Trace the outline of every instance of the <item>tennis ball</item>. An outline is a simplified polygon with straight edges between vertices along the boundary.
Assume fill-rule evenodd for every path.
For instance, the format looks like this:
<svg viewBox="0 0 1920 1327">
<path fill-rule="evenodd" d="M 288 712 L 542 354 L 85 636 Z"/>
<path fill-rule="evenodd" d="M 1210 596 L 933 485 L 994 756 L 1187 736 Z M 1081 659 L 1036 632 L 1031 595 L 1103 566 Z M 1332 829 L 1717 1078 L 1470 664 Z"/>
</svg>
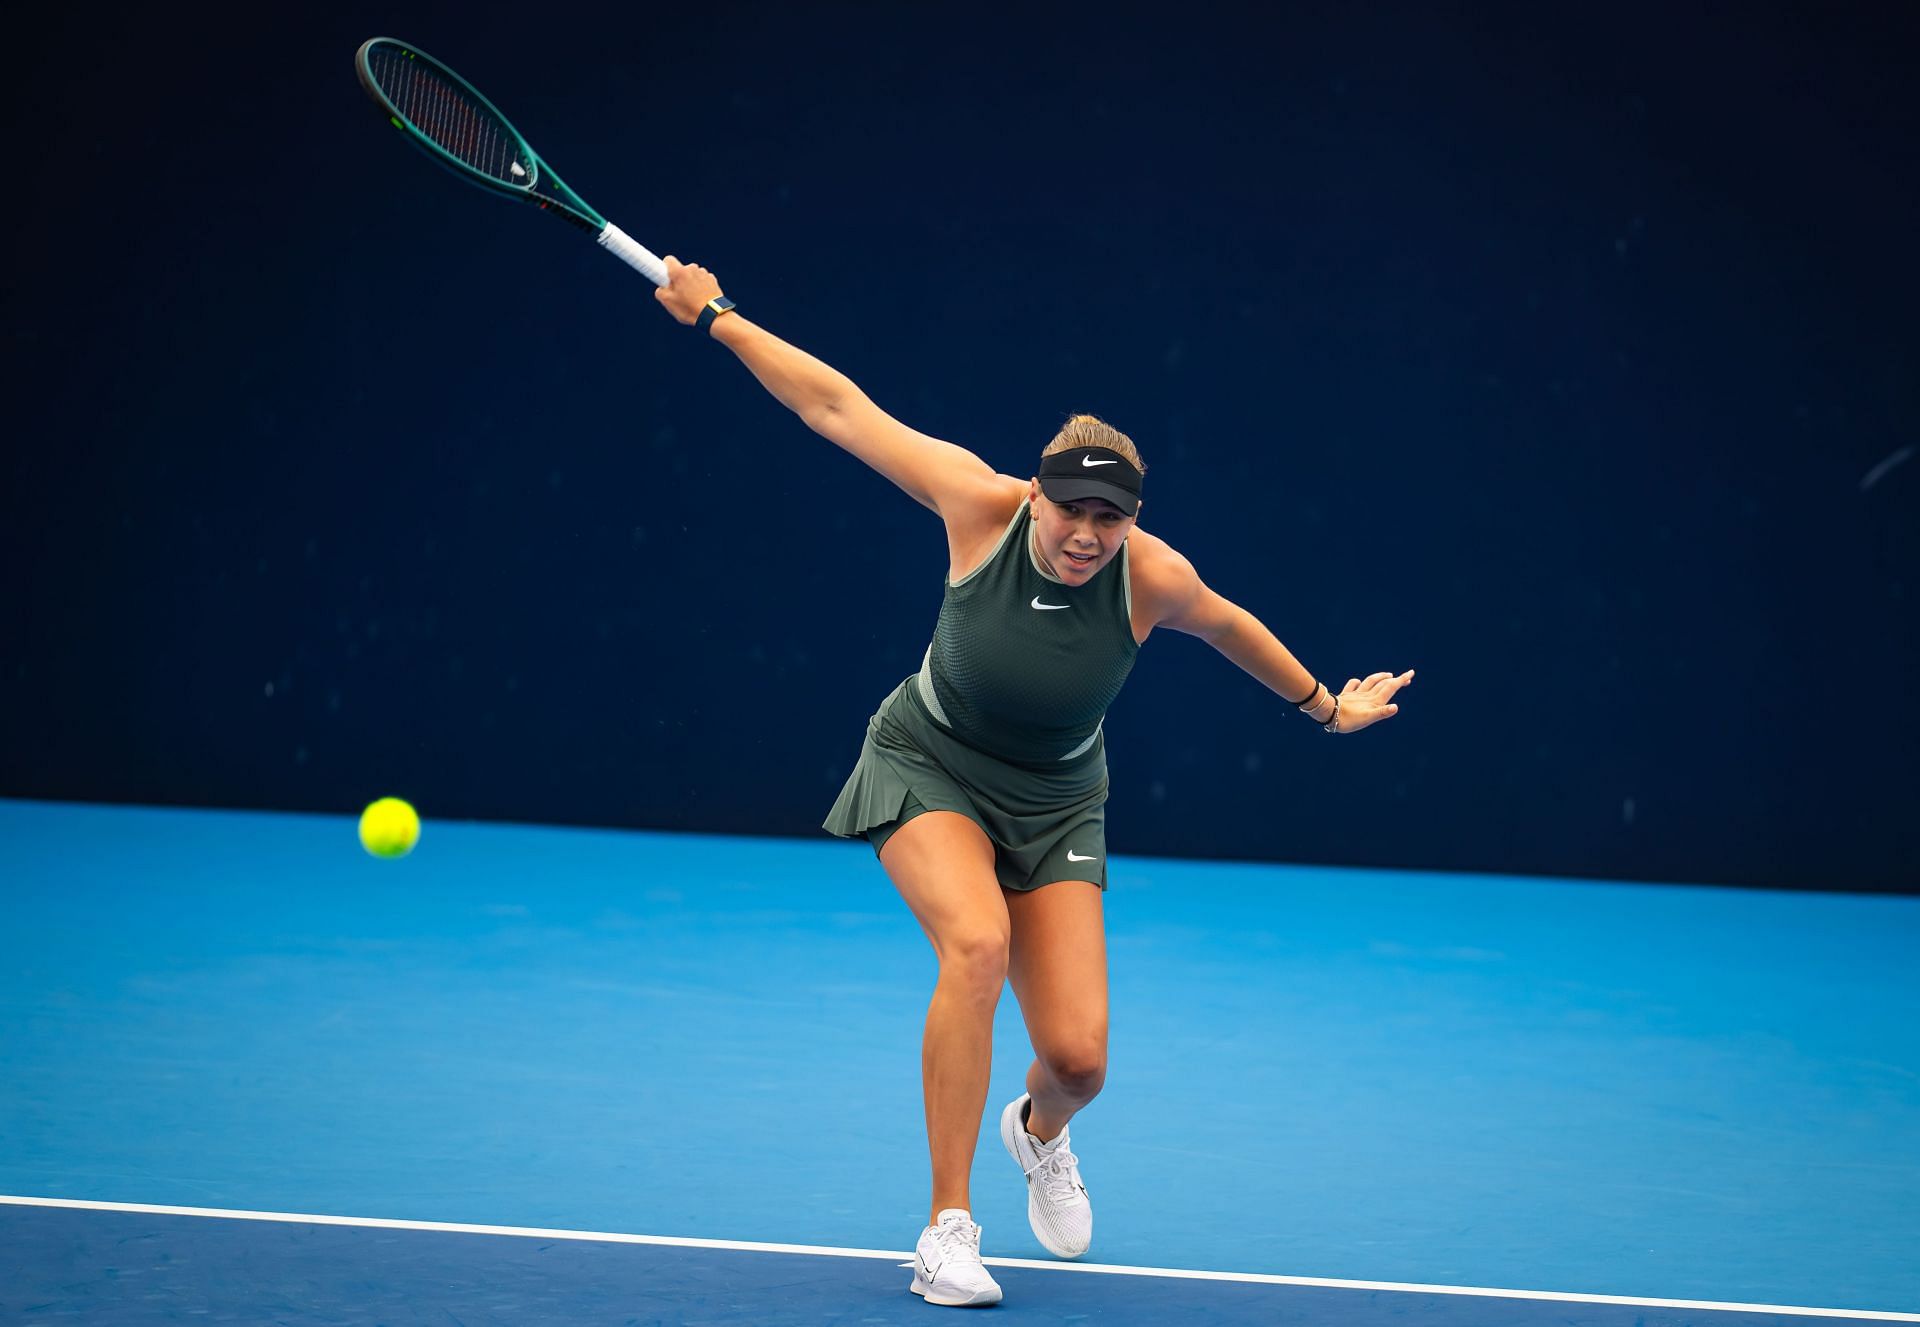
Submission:
<svg viewBox="0 0 1920 1327">
<path fill-rule="evenodd" d="M 393 797 L 383 797 L 368 805 L 360 817 L 358 830 L 361 843 L 368 853 L 378 858 L 395 859 L 405 856 L 414 848 L 420 833 L 420 820 L 414 808 L 406 801 Z"/>
</svg>

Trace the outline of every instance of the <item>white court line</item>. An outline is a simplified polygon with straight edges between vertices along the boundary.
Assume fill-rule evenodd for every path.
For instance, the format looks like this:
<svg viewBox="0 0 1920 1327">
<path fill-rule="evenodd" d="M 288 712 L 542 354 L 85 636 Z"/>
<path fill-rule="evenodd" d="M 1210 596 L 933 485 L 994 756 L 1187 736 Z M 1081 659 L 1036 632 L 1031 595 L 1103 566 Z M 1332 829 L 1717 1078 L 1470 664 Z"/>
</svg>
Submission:
<svg viewBox="0 0 1920 1327">
<path fill-rule="evenodd" d="M 378 1218 L 272 1212 L 0 1195 L 0 1204 L 7 1205 L 323 1225 L 745 1251 L 911 1261 L 910 1252 L 820 1246 Z M 1701 1310 L 1920 1323 L 1920 1314 L 1713 1301 L 1643 1298 L 1591 1294 L 1336 1279 L 991 1257 L 982 1260 L 989 1265 L 1041 1270 L 1262 1284 Z"/>
</svg>

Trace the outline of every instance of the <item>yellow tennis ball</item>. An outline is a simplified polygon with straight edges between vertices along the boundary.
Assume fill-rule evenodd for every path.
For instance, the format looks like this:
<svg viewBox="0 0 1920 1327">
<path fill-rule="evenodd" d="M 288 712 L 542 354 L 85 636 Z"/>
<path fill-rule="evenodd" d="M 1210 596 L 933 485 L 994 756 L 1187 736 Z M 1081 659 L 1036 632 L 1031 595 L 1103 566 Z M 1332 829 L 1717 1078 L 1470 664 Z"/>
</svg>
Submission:
<svg viewBox="0 0 1920 1327">
<path fill-rule="evenodd" d="M 380 858 L 395 859 L 405 856 L 414 848 L 420 833 L 420 820 L 414 808 L 406 801 L 393 797 L 385 797 L 371 803 L 361 814 L 358 830 L 360 840 L 367 853 Z"/>
</svg>

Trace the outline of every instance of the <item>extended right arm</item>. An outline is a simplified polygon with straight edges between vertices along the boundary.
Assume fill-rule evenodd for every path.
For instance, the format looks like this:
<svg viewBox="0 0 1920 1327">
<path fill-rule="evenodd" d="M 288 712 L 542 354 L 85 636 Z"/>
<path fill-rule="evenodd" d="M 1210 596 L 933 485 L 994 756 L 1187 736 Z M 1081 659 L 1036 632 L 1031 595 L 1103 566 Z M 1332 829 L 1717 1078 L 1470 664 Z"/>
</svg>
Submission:
<svg viewBox="0 0 1920 1327">
<path fill-rule="evenodd" d="M 966 449 L 915 431 L 881 410 L 845 375 L 734 312 L 713 320 L 709 335 L 727 345 L 774 397 L 796 413 L 808 427 L 860 459 L 929 509 L 943 514 L 996 475 L 986 463 Z M 670 284 L 655 291 L 656 297 L 681 323 L 692 324 L 707 301 L 720 293 L 718 282 L 707 269 L 666 258 Z"/>
</svg>

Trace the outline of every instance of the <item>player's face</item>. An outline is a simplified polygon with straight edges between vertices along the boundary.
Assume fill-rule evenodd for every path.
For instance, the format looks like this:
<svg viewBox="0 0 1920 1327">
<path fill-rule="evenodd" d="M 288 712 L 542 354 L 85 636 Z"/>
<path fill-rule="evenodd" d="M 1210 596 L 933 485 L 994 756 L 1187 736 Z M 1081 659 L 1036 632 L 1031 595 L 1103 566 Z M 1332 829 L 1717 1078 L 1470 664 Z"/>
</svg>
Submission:
<svg viewBox="0 0 1920 1327">
<path fill-rule="evenodd" d="M 1036 549 L 1044 565 L 1065 584 L 1084 584 L 1116 555 L 1137 521 L 1103 499 L 1090 498 L 1069 502 L 1056 502 L 1042 495 L 1036 482 L 1029 496 L 1034 515 Z"/>
</svg>

